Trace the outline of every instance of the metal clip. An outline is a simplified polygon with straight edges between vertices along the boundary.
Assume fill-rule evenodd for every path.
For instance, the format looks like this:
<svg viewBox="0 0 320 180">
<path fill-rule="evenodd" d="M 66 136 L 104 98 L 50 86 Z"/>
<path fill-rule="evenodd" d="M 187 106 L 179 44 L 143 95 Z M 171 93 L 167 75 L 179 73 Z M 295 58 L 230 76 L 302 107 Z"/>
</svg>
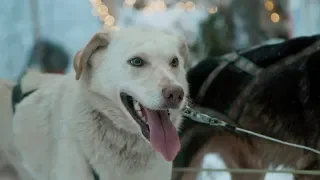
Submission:
<svg viewBox="0 0 320 180">
<path fill-rule="evenodd" d="M 220 126 L 221 125 L 220 120 L 219 120 L 216 118 L 211 118 L 210 116 L 209 121 L 209 125 L 216 126 Z"/>
<path fill-rule="evenodd" d="M 185 106 L 183 110 L 183 116 L 188 117 L 192 119 L 193 119 L 192 116 L 192 109 L 190 107 L 186 106 Z"/>
<path fill-rule="evenodd" d="M 213 118 L 205 114 L 203 114 L 194 110 L 188 106 L 185 106 L 184 110 L 183 108 L 183 116 L 187 117 L 197 122 L 204 123 L 213 126 L 225 126 L 226 124 L 226 123 L 216 118 Z"/>
</svg>

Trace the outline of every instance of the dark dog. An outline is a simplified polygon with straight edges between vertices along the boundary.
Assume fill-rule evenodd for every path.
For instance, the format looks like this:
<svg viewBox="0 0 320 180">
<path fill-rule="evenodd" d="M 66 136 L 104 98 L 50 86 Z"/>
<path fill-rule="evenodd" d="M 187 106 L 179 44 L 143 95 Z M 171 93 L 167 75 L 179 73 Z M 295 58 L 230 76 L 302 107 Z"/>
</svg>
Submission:
<svg viewBox="0 0 320 180">
<path fill-rule="evenodd" d="M 320 40 L 320 36 L 311 36 L 292 39 L 280 44 L 264 46 L 239 53 L 239 57 L 244 58 L 252 62 L 260 72 L 256 74 L 251 74 L 241 68 L 236 67 L 233 62 L 228 64 L 211 81 L 203 97 L 199 99 L 199 92 L 210 74 L 221 65 L 221 61 L 213 58 L 208 58 L 189 71 L 188 78 L 191 90 L 191 97 L 197 105 L 220 112 L 210 113 L 214 116 L 220 115 L 220 119 L 232 122 L 241 127 L 269 136 L 319 149 L 320 119 L 320 70 L 320 56 L 319 45 L 312 45 Z M 319 169 L 318 155 L 294 148 L 269 142 L 265 140 L 199 124 L 187 119 L 184 123 L 181 134 L 184 148 L 174 163 L 176 167 L 200 166 L 204 155 L 209 152 L 215 152 L 221 155 L 229 168 L 257 168 L 266 169 L 272 165 L 284 165 L 293 169 Z M 262 179 L 264 175 L 258 176 L 250 175 L 232 175 L 232 179 Z M 197 174 L 175 174 L 175 179 L 192 179 Z M 297 179 L 315 179 L 320 178 L 313 176 L 296 176 Z M 307 47 L 314 48 L 307 51 Z"/>
</svg>

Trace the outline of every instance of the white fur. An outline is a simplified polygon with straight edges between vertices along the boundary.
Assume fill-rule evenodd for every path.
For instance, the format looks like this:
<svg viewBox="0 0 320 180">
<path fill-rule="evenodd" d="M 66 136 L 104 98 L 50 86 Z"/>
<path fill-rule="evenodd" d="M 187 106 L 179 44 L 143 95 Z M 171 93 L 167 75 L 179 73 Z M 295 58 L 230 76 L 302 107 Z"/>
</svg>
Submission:
<svg viewBox="0 0 320 180">
<path fill-rule="evenodd" d="M 151 28 L 133 27 L 110 34 L 111 39 L 108 47 L 97 50 L 91 57 L 90 61 L 92 66 L 91 70 L 86 68 L 82 74 L 80 80 L 76 82 L 74 73 L 52 80 L 28 97 L 17 106 L 17 110 L 13 120 L 14 140 L 15 144 L 23 158 L 22 164 L 36 180 L 94 180 L 89 166 L 93 166 L 99 175 L 101 180 L 169 180 L 171 176 L 171 163 L 164 160 L 162 156 L 153 150 L 150 144 L 142 135 L 139 127 L 124 107 L 119 96 L 120 90 L 131 94 L 145 106 L 152 108 L 160 108 L 162 103 L 161 90 L 166 85 L 178 85 L 183 88 L 186 96 L 188 95 L 188 88 L 183 65 L 185 60 L 179 52 L 179 48 L 184 41 L 180 38 Z M 127 60 L 137 55 L 142 55 L 149 63 L 144 67 L 138 68 L 128 65 Z M 180 109 L 170 109 L 171 119 L 177 128 L 180 123 Z M 168 65 L 169 61 L 174 55 L 180 59 L 180 67 L 172 68 Z"/>
<path fill-rule="evenodd" d="M 223 159 L 219 154 L 220 153 L 209 153 L 204 156 L 202 164 L 202 168 L 215 169 L 226 169 L 227 167 Z M 197 177 L 197 180 L 232 180 L 231 174 L 228 172 L 213 172 L 206 171 L 199 173 Z M 264 179 L 265 180 L 294 180 L 294 178 L 293 174 L 287 173 L 266 173 Z M 288 169 L 290 168 L 285 168 L 281 165 L 280 165 L 275 168 L 271 166 L 267 169 L 271 170 L 275 169 L 276 170 L 281 170 Z"/>
<path fill-rule="evenodd" d="M 217 153 L 209 153 L 204 156 L 202 164 L 202 168 L 215 169 L 226 169 L 227 167 L 224 161 L 221 156 Z M 232 180 L 231 174 L 228 172 L 215 172 L 205 171 L 198 174 L 197 180 Z"/>
<path fill-rule="evenodd" d="M 171 6 L 166 11 L 154 12 L 149 14 L 142 11 L 131 8 L 119 8 L 119 18 L 117 21 L 117 25 L 122 28 L 127 27 L 138 25 L 149 25 L 161 29 L 179 34 L 185 37 L 188 45 L 190 47 L 194 46 L 197 41 L 201 40 L 200 24 L 209 17 L 209 13 L 203 9 L 197 7 L 201 6 L 197 6 L 193 11 L 186 11 L 183 9 L 175 6 Z M 200 60 L 205 58 L 206 53 L 203 51 L 196 52 L 191 50 L 190 57 L 190 63 L 187 68 L 190 68 L 196 65 Z"/>
</svg>

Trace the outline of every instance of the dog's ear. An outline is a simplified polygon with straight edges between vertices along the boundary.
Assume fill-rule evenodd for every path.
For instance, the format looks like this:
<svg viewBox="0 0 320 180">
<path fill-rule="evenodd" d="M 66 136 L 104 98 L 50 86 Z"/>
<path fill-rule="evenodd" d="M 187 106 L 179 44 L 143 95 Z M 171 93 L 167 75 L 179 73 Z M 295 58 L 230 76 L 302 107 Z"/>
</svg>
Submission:
<svg viewBox="0 0 320 180">
<path fill-rule="evenodd" d="M 88 44 L 84 48 L 77 52 L 74 58 L 74 67 L 76 74 L 76 80 L 80 79 L 80 77 L 84 69 L 88 67 L 90 64 L 89 60 L 93 53 L 99 48 L 108 46 L 110 39 L 110 37 L 108 33 L 106 32 L 99 32 L 92 37 Z"/>
<path fill-rule="evenodd" d="M 181 38 L 181 44 L 180 42 L 179 52 L 182 57 L 184 61 L 184 68 L 188 67 L 189 65 L 189 50 L 186 40 L 183 38 Z"/>
</svg>

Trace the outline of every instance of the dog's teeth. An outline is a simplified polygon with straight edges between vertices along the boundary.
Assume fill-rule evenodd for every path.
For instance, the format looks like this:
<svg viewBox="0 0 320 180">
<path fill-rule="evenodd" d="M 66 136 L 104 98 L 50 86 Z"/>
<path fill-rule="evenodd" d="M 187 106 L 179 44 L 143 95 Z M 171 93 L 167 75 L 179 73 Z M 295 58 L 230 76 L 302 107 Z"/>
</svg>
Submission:
<svg viewBox="0 0 320 180">
<path fill-rule="evenodd" d="M 142 117 L 142 111 L 140 110 L 138 111 L 137 112 L 140 117 Z"/>
<path fill-rule="evenodd" d="M 141 108 L 138 102 L 137 101 L 134 103 L 134 107 L 136 111 L 141 111 Z"/>
</svg>

